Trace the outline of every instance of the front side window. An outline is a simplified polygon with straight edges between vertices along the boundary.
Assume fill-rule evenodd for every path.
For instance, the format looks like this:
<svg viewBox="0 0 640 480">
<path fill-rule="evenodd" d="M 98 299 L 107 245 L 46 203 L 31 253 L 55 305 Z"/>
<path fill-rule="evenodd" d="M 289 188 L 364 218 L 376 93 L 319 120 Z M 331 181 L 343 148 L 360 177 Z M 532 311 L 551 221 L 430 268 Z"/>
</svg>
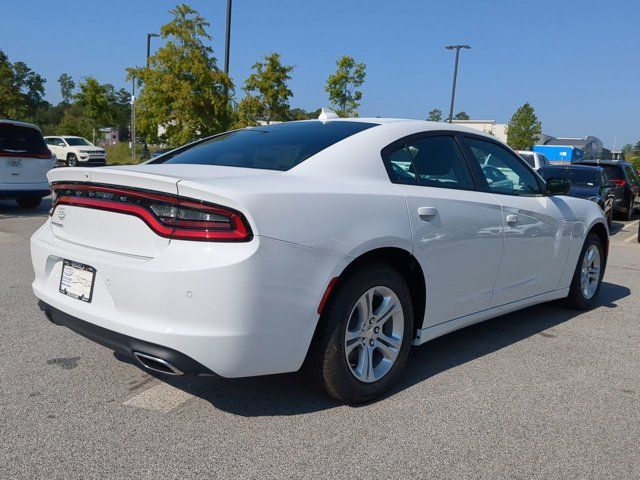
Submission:
<svg viewBox="0 0 640 480">
<path fill-rule="evenodd" d="M 390 178 L 394 183 L 413 184 L 435 187 L 461 189 L 474 189 L 474 184 L 468 166 L 453 136 L 429 136 L 406 141 L 387 154 L 385 161 Z"/>
<path fill-rule="evenodd" d="M 92 144 L 85 139 L 84 138 L 76 137 L 68 137 L 67 136 L 66 141 L 70 146 L 93 146 L 93 144 Z"/>
<path fill-rule="evenodd" d="M 471 151 L 473 160 L 477 161 L 487 181 L 489 189 L 492 193 L 512 195 L 536 195 L 542 193 L 535 175 L 525 166 L 523 162 L 504 148 L 494 143 L 470 137 L 465 137 L 465 142 Z"/>
</svg>

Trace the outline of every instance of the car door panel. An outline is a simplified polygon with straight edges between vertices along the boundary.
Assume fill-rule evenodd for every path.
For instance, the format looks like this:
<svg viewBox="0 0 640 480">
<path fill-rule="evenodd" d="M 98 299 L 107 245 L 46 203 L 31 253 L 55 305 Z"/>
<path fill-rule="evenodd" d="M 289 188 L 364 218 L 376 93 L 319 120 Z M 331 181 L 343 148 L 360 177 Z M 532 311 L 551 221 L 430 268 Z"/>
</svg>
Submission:
<svg viewBox="0 0 640 480">
<path fill-rule="evenodd" d="M 499 267 L 503 244 L 502 225 L 502 212 L 499 204 L 489 193 L 464 191 L 406 185 L 398 185 L 405 195 L 409 212 L 413 241 L 414 255 L 418 260 L 425 276 L 426 286 L 426 307 L 424 328 L 477 312 L 489 307 Z M 419 210 L 424 208 L 433 209 L 436 213 L 430 217 L 421 216 Z"/>
<path fill-rule="evenodd" d="M 503 260 L 496 282 L 494 294 L 490 306 L 495 307 L 551 291 L 557 289 L 567 256 L 572 232 L 571 210 L 560 197 L 524 197 L 501 195 L 494 195 L 497 201 L 501 204 L 504 218 L 504 237 Z M 510 216 L 514 221 L 509 222 Z"/>
<path fill-rule="evenodd" d="M 499 142 L 474 135 L 464 135 L 465 152 L 474 170 L 479 177 L 479 185 L 492 195 L 502 207 L 504 242 L 501 263 L 490 306 L 496 307 L 558 289 L 569 250 L 572 228 L 573 213 L 562 197 L 544 196 L 544 181 L 523 160 Z M 511 186 L 504 182 L 495 182 L 487 171 L 487 164 L 497 168 L 511 181 Z"/>
<path fill-rule="evenodd" d="M 390 178 L 403 193 L 406 199 L 412 234 L 413 252 L 425 275 L 426 289 L 426 309 L 422 329 L 484 310 L 489 306 L 501 259 L 503 239 L 503 223 L 501 206 L 490 193 L 476 191 L 472 174 L 454 134 L 441 132 L 430 132 L 404 139 L 389 146 L 382 152 Z"/>
</svg>

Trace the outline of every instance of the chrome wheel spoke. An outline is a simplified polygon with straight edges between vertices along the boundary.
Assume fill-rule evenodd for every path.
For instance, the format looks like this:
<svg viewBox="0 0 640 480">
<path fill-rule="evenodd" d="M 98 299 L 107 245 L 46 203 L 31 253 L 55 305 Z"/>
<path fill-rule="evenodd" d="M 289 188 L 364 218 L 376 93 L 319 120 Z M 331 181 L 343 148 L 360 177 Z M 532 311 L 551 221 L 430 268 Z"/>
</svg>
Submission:
<svg viewBox="0 0 640 480">
<path fill-rule="evenodd" d="M 400 349 L 390 347 L 380 341 L 375 342 L 375 347 L 381 352 L 384 357 L 392 362 L 396 360 Z"/>
<path fill-rule="evenodd" d="M 365 383 L 371 383 L 379 380 L 389 373 L 398 357 L 402 344 L 402 340 L 404 333 L 404 317 L 402 308 L 399 298 L 389 287 L 377 286 L 365 291 L 356 302 L 351 312 L 347 326 L 344 333 L 344 350 L 347 363 L 354 377 Z"/>
</svg>

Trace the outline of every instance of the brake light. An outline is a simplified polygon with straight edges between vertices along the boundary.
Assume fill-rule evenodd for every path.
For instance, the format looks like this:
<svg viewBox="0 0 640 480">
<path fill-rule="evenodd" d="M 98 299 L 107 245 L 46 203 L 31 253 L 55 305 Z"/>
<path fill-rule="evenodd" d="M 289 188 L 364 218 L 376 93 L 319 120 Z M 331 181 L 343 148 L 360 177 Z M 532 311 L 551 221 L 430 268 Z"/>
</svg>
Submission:
<svg viewBox="0 0 640 480">
<path fill-rule="evenodd" d="M 624 187 L 626 184 L 626 180 L 622 179 L 611 179 L 610 182 L 615 186 L 620 187 Z"/>
<path fill-rule="evenodd" d="M 61 204 L 127 214 L 141 218 L 157 235 L 168 238 L 183 240 L 218 241 L 249 241 L 252 237 L 251 229 L 241 213 L 226 207 L 167 194 L 135 189 L 94 184 L 54 184 L 52 186 L 52 202 L 51 216 L 57 206 Z"/>
<path fill-rule="evenodd" d="M 52 153 L 48 150 L 45 152 L 20 152 L 18 153 L 2 151 L 0 154 L 1 157 L 12 157 L 29 158 L 48 159 L 52 159 Z"/>
</svg>

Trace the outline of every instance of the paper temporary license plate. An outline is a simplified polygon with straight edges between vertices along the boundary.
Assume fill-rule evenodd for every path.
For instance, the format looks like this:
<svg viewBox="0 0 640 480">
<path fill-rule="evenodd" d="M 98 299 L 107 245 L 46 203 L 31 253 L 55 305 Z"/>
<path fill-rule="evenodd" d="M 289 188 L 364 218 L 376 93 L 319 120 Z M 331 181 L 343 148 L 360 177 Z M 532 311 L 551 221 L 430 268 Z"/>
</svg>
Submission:
<svg viewBox="0 0 640 480">
<path fill-rule="evenodd" d="M 6 166 L 9 167 L 18 168 L 22 167 L 22 160 L 20 159 L 7 159 L 6 162 Z"/>
<path fill-rule="evenodd" d="M 67 260 L 63 260 L 63 265 L 59 289 L 60 293 L 67 295 L 85 302 L 91 302 L 95 276 L 95 269 L 90 266 Z"/>
</svg>

